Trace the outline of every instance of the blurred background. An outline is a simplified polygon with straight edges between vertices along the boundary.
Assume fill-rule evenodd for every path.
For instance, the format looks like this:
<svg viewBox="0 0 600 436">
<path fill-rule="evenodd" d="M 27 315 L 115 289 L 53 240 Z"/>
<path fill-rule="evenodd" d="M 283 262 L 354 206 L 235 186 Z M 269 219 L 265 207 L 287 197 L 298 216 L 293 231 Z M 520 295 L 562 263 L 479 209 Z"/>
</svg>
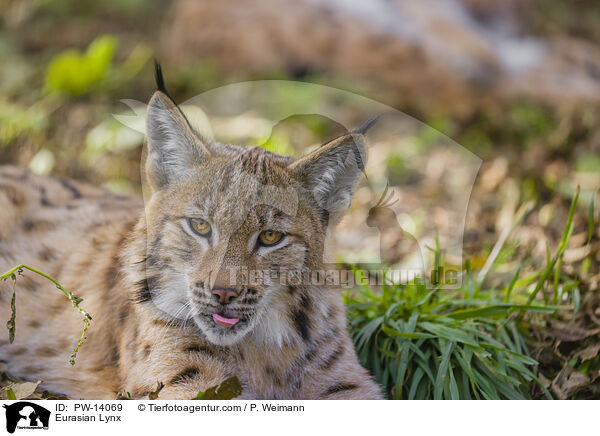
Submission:
<svg viewBox="0 0 600 436">
<path fill-rule="evenodd" d="M 576 277 L 584 310 L 559 322 L 580 327 L 580 336 L 566 335 L 558 328 L 537 335 L 549 373 L 554 377 L 593 334 L 584 334 L 600 326 L 598 287 L 600 280 L 598 236 L 591 245 L 588 239 L 590 201 L 600 185 L 600 2 L 593 0 L 373 0 L 362 2 L 347 0 L 164 1 L 154 0 L 0 0 L 0 164 L 19 164 L 42 174 L 58 174 L 88 181 L 122 194 L 140 194 L 139 165 L 143 136 L 119 123 L 112 114 L 131 114 L 121 98 L 147 102 L 155 89 L 151 58 L 160 58 L 171 94 L 179 103 L 215 87 L 247 80 L 282 79 L 328 85 L 371 98 L 403 112 L 455 141 L 483 160 L 468 206 L 463 245 L 471 269 L 482 269 L 501 233 L 513 223 L 519 206 L 528 202 L 535 205 L 500 253 L 497 275 L 488 279 L 491 288 L 507 283 L 517 267 L 534 272 L 545 266 L 547 246 L 554 250 L 560 241 L 576 186 L 582 189 L 573 219 L 574 229 L 563 263 L 566 273 Z M 407 160 L 391 148 L 374 157 L 385 177 L 404 187 L 400 196 L 405 205 L 449 195 L 439 184 L 439 171 L 421 159 Z M 249 138 L 249 142 L 292 154 L 342 133 L 343 129 L 331 121 L 307 117 L 289 120 L 268 138 Z M 555 386 L 565 397 L 578 392 L 599 394 L 600 362 L 596 373 L 584 372 L 587 381 L 560 379 Z M 417 237 L 424 213 L 416 207 L 405 212 L 405 221 Z M 243 113 L 220 120 L 226 128 L 237 129 Z M 427 153 L 427 160 L 450 163 L 442 154 Z M 423 143 L 431 139 L 428 132 L 412 133 Z M 401 260 L 391 249 L 386 262 L 392 264 Z M 579 344 L 574 348 L 558 350 L 566 340 Z M 386 235 L 392 248 L 402 236 Z M 359 112 L 348 116 L 359 125 L 363 120 Z M 370 201 L 358 202 L 368 209 Z"/>
</svg>

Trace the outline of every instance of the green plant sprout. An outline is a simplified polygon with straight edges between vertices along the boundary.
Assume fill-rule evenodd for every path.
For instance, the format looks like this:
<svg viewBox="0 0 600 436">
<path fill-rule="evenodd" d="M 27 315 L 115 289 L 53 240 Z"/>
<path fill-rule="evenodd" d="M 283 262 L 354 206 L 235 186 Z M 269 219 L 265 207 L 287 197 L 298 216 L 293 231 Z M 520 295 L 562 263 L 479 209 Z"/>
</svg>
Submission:
<svg viewBox="0 0 600 436">
<path fill-rule="evenodd" d="M 22 275 L 24 268 L 47 279 L 54 283 L 57 288 L 62 291 L 72 304 L 83 316 L 83 332 L 71 356 L 70 361 L 71 365 L 74 365 L 77 353 L 84 340 L 86 339 L 86 333 L 89 327 L 92 318 L 90 314 L 80 307 L 80 304 L 83 300 L 78 296 L 68 291 L 56 280 L 47 274 L 25 264 L 21 264 L 0 275 L 0 280 L 6 280 L 10 277 L 13 281 L 13 292 L 11 300 L 11 317 L 7 323 L 7 327 L 9 332 L 9 342 L 13 344 L 16 328 L 15 324 L 16 314 L 16 287 L 17 275 Z"/>
<path fill-rule="evenodd" d="M 5 389 L 7 397 L 7 400 L 17 400 L 16 396 L 14 392 L 11 388 L 12 387 L 7 386 Z"/>
<path fill-rule="evenodd" d="M 536 286 L 529 296 L 527 303 L 528 304 L 532 303 L 552 273 L 554 273 L 553 288 L 553 304 L 558 303 L 558 284 L 560 276 L 560 272 L 562 267 L 563 256 L 574 228 L 573 222 L 574 214 L 577 203 L 580 193 L 580 187 L 577 186 L 576 192 L 572 200 L 566 225 L 563 232 L 556 255 L 552 258 L 551 257 L 547 246 L 547 263 Z"/>
</svg>

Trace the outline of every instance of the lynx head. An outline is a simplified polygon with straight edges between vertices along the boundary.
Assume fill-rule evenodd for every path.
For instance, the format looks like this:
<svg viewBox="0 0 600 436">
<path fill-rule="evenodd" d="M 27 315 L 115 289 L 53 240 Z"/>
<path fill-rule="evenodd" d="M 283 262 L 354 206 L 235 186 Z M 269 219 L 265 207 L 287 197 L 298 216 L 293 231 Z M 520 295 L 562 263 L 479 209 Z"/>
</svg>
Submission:
<svg viewBox="0 0 600 436">
<path fill-rule="evenodd" d="M 360 175 L 366 153 L 363 133 L 350 133 L 333 140 L 300 159 L 274 154 L 260 148 L 228 145 L 206 141 L 196 133 L 180 110 L 166 93 L 158 90 L 150 100 L 147 116 L 147 144 L 144 173 L 152 193 L 146 205 L 146 269 L 144 289 L 140 291 L 139 299 L 152 302 L 168 319 L 192 320 L 212 343 L 231 346 L 252 331 L 274 344 L 299 334 L 285 325 L 293 325 L 290 312 L 302 284 L 290 285 L 285 275 L 292 271 L 319 269 L 322 259 L 326 227 L 349 207 L 355 185 Z"/>
</svg>

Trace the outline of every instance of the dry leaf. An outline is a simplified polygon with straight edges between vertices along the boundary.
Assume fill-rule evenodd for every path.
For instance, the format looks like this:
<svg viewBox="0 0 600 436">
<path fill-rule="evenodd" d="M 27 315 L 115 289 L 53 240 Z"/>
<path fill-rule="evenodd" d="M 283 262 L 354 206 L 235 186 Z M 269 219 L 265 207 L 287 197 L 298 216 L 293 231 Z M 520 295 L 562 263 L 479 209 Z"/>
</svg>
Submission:
<svg viewBox="0 0 600 436">
<path fill-rule="evenodd" d="M 37 387 L 42 381 L 32 382 L 14 383 L 7 386 L 11 388 L 14 393 L 17 400 L 25 399 L 33 394 L 37 388 Z"/>
<path fill-rule="evenodd" d="M 582 361 L 584 361 L 592 359 L 597 356 L 600 352 L 600 342 L 595 344 L 588 346 L 582 350 L 577 352 L 573 357 L 578 357 L 582 359 Z"/>
</svg>

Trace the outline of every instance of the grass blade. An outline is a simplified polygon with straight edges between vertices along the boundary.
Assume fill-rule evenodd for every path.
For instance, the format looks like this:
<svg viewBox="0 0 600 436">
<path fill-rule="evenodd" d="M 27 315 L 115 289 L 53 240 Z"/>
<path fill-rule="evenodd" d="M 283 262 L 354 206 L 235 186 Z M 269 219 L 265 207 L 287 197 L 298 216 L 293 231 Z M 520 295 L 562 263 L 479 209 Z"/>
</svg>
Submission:
<svg viewBox="0 0 600 436">
<path fill-rule="evenodd" d="M 443 399 L 443 389 L 445 384 L 448 377 L 448 371 L 451 354 L 454 344 L 452 341 L 440 340 L 440 346 L 442 350 L 441 358 L 435 382 L 434 393 L 433 398 L 437 400 Z"/>
</svg>

